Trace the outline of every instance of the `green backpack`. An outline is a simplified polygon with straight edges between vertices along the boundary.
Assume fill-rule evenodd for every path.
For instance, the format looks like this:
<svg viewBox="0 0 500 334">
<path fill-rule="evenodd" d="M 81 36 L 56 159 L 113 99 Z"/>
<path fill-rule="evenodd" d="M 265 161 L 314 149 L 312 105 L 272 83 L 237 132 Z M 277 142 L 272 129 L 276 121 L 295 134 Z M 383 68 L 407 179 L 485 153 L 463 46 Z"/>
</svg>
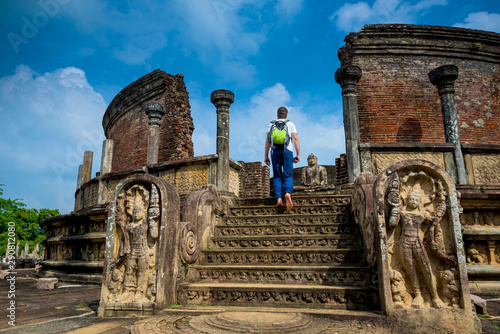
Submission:
<svg viewBox="0 0 500 334">
<path fill-rule="evenodd" d="M 272 144 L 284 145 L 285 148 L 288 145 L 290 141 L 290 137 L 288 133 L 288 128 L 287 124 L 290 120 L 275 120 L 271 122 L 272 125 L 268 135 L 268 141 Z"/>
</svg>

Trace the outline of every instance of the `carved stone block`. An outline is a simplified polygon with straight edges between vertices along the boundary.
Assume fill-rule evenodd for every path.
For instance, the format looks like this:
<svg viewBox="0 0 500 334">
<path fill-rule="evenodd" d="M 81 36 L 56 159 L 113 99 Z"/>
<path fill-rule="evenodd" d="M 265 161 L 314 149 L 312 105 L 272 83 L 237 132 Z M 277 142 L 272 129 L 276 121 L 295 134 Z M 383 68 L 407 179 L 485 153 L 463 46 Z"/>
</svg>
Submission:
<svg viewBox="0 0 500 334">
<path fill-rule="evenodd" d="M 500 184 L 500 156 L 491 154 L 480 154 L 476 155 L 472 155 L 472 160 L 475 179 L 475 184 Z"/>
<path fill-rule="evenodd" d="M 113 316 L 137 316 L 150 315 L 167 306 L 176 303 L 176 287 L 179 279 L 180 265 L 178 258 L 178 240 L 177 233 L 179 221 L 179 197 L 174 187 L 165 181 L 150 175 L 134 174 L 120 183 L 117 187 L 110 206 L 107 229 L 103 284 L 98 315 L 102 317 Z M 89 243 L 85 250 L 87 259 L 91 253 L 93 257 L 99 258 L 99 248 L 94 249 Z"/>
<path fill-rule="evenodd" d="M 473 332 L 474 322 L 472 315 L 467 275 L 465 265 L 466 259 L 459 220 L 460 208 L 455 186 L 447 173 L 436 165 L 425 160 L 407 160 L 392 165 L 380 173 L 374 184 L 374 213 L 376 221 L 378 256 L 377 260 L 382 311 L 391 316 L 410 319 L 421 316 L 415 309 L 426 309 L 426 321 L 441 323 L 445 326 L 446 322 L 459 319 L 461 330 Z"/>
<path fill-rule="evenodd" d="M 428 161 L 433 163 L 437 165 L 443 169 L 445 169 L 445 163 L 443 153 L 435 152 L 396 152 L 385 152 L 381 153 L 372 153 L 373 167 L 374 175 L 376 176 L 380 174 L 383 170 L 387 168 L 391 165 L 400 161 L 411 159 L 420 159 Z"/>
</svg>

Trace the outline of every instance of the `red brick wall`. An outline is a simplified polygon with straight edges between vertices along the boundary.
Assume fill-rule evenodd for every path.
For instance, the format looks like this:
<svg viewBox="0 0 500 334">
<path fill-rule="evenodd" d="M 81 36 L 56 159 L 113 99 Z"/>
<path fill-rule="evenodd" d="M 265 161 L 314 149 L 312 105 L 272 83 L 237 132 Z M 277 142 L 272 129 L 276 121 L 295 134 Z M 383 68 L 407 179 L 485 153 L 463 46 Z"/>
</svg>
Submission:
<svg viewBox="0 0 500 334">
<path fill-rule="evenodd" d="M 244 167 L 239 172 L 239 176 L 240 198 L 255 198 L 270 197 L 270 191 L 269 168 L 266 166 L 262 166 L 261 162 L 254 162 L 248 163 L 241 161 L 238 162 Z"/>
<path fill-rule="evenodd" d="M 359 33 L 352 33 L 346 37 L 346 45 L 338 51 L 342 65 L 357 65 L 364 71 L 358 85 L 358 105 L 361 142 L 418 142 L 441 143 L 445 141 L 440 102 L 437 89 L 429 80 L 428 73 L 435 68 L 447 64 L 455 64 L 459 70 L 459 76 L 455 83 L 455 96 L 462 143 L 500 144 L 500 110 L 498 93 L 500 81 L 500 34 L 457 28 L 425 26 L 395 25 L 368 25 Z M 474 47 L 480 45 L 480 49 Z"/>
<path fill-rule="evenodd" d="M 109 106 L 103 118 L 103 127 L 107 138 L 114 141 L 112 172 L 145 165 L 147 154 L 148 116 L 142 111 L 142 106 L 148 102 L 160 102 L 167 108 L 167 113 L 162 119 L 160 130 L 160 137 L 158 162 L 176 160 L 193 157 L 192 133 L 194 129 L 193 121 L 191 116 L 188 95 L 182 75 L 171 75 L 159 70 L 155 70 L 124 88 L 113 100 Z"/>
</svg>

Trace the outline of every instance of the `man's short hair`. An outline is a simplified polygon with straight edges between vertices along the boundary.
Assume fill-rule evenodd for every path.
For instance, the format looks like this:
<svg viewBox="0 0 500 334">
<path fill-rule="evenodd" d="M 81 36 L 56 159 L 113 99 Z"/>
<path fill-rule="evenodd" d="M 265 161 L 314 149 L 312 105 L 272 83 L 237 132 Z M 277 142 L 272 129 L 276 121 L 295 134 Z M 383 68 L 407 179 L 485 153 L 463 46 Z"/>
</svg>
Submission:
<svg viewBox="0 0 500 334">
<path fill-rule="evenodd" d="M 288 111 L 286 107 L 282 106 L 283 107 L 278 108 L 277 113 L 278 118 L 281 119 L 285 119 L 287 117 Z"/>
</svg>

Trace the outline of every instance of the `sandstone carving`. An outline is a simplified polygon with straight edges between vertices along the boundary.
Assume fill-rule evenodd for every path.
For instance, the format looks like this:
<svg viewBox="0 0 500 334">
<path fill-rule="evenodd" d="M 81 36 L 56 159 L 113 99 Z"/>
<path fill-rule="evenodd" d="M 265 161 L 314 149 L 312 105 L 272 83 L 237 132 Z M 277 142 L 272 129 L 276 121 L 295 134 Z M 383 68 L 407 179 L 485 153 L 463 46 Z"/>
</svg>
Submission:
<svg viewBox="0 0 500 334">
<path fill-rule="evenodd" d="M 406 289 L 404 277 L 402 273 L 396 270 L 391 270 L 391 290 L 394 303 L 397 305 L 403 306 L 408 304 L 410 298 L 411 298 Z"/>
<path fill-rule="evenodd" d="M 395 164 L 380 173 L 374 184 L 374 198 L 377 232 L 376 243 L 379 255 L 377 258 L 381 293 L 381 301 L 384 312 L 398 314 L 398 309 L 406 310 L 414 308 L 437 309 L 462 309 L 467 316 L 471 316 L 468 290 L 464 288 L 467 283 L 465 264 L 465 254 L 461 237 L 459 218 L 460 208 L 456 191 L 450 177 L 436 165 L 422 160 L 407 160 Z M 440 313 L 431 313 L 438 317 Z"/>
<path fill-rule="evenodd" d="M 391 179 L 388 191 L 387 200 L 391 210 L 388 223 L 388 228 L 393 229 L 401 222 L 402 226 L 402 230 L 400 238 L 400 257 L 411 287 L 413 299 L 412 307 L 424 307 L 424 302 L 421 292 L 421 284 L 417 276 L 417 270 L 422 273 L 427 287 L 430 291 L 433 305 L 437 308 L 442 308 L 444 305 L 438 295 L 436 282 L 432 272 L 430 261 L 419 232 L 424 221 L 430 223 L 434 226 L 439 223 L 442 218 L 441 210 L 441 205 L 444 199 L 442 192 L 438 193 L 440 203 L 438 204 L 439 210 L 434 216 L 430 212 L 423 209 L 422 196 L 422 182 L 429 181 L 424 179 L 420 183 L 416 183 L 408 190 L 406 200 L 406 205 L 403 205 L 400 192 L 399 175 L 395 173 Z M 438 245 L 434 242 L 429 246 L 434 250 L 438 250 Z M 421 177 L 414 175 L 408 175 L 407 178 L 416 177 Z M 425 178 L 424 174 L 421 178 Z M 442 185 L 438 188 L 442 189 Z"/>
<path fill-rule="evenodd" d="M 475 247 L 474 243 L 471 243 L 467 251 L 467 264 L 472 265 L 479 265 L 483 263 L 483 257 Z"/>
<path fill-rule="evenodd" d="M 135 316 L 152 315 L 167 304 L 175 303 L 177 284 L 182 278 L 178 256 L 178 235 L 179 199 L 174 187 L 167 182 L 150 175 L 134 174 L 117 186 L 109 213 L 107 225 L 106 248 L 104 253 L 97 244 L 87 244 L 83 251 L 87 252 L 87 258 L 98 259 L 102 254 L 104 258 L 104 272 L 100 306 L 98 312 L 98 316 Z"/>
<path fill-rule="evenodd" d="M 370 266 L 374 266 L 376 259 L 375 239 L 375 234 L 373 212 L 373 190 L 374 176 L 370 173 L 361 173 L 359 177 L 356 179 L 355 186 L 355 192 L 353 202 L 353 209 L 356 222 L 361 228 L 365 250 L 365 261 Z"/>
<path fill-rule="evenodd" d="M 204 246 L 213 232 L 213 227 L 221 217 L 227 213 L 230 200 L 229 198 L 221 196 L 216 186 L 211 184 L 203 186 L 201 190 L 190 192 L 186 198 L 183 214 L 180 246 L 181 250 L 181 258 L 184 264 L 188 264 L 193 263 L 198 257 L 202 247 Z M 229 245 L 233 247 L 237 244 Z"/>
<path fill-rule="evenodd" d="M 453 268 L 440 272 L 440 278 L 442 286 L 442 292 L 443 296 L 449 305 L 455 308 L 459 308 L 459 299 L 460 295 L 459 282 L 456 276 L 456 272 Z"/>
<path fill-rule="evenodd" d="M 304 185 L 319 186 L 323 186 L 327 184 L 327 172 L 325 167 L 318 165 L 318 159 L 312 152 L 308 157 L 307 162 L 308 160 L 308 167 L 302 169 L 302 184 Z"/>
<path fill-rule="evenodd" d="M 158 237 L 159 201 L 157 188 L 152 184 L 148 190 L 145 185 L 140 184 L 136 184 L 118 195 L 117 214 L 116 218 L 117 224 L 117 231 L 121 238 L 119 245 L 119 256 L 116 261 L 112 279 L 110 283 L 110 289 L 115 291 L 114 295 L 110 294 L 108 298 L 123 302 L 138 301 L 146 301 L 145 291 L 147 290 L 148 278 L 151 275 L 149 266 L 150 254 L 153 262 L 155 261 L 156 245 L 156 241 Z M 114 278 L 123 275 L 123 287 L 115 287 L 118 281 Z M 116 272 L 120 270 L 120 275 Z"/>
</svg>

